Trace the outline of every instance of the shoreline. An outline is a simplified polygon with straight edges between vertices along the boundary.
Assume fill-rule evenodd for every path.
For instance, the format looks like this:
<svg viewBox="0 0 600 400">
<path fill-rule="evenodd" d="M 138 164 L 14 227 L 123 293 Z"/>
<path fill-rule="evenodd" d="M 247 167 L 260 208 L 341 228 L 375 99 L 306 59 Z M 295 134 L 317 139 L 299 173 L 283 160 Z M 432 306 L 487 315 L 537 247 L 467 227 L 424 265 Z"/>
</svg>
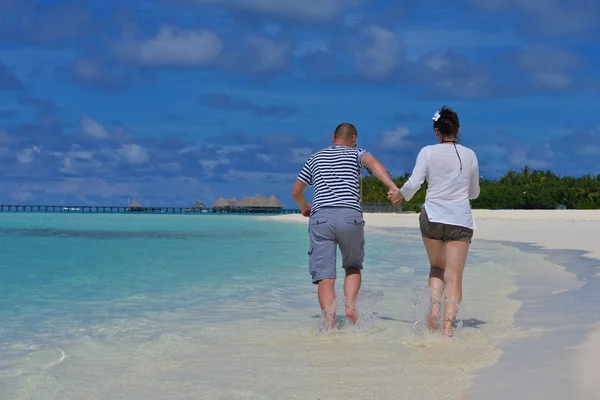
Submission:
<svg viewBox="0 0 600 400">
<path fill-rule="evenodd" d="M 544 263 L 529 271 L 525 271 L 517 277 L 518 290 L 509 296 L 521 302 L 522 306 L 515 315 L 515 324 L 530 334 L 516 340 L 511 340 L 499 345 L 504 354 L 494 365 L 477 371 L 474 385 L 467 389 L 468 400 L 501 399 L 513 397 L 555 399 L 562 399 L 573 396 L 579 400 L 600 399 L 600 386 L 591 371 L 597 369 L 600 352 L 597 342 L 600 337 L 600 304 L 594 301 L 600 288 L 600 281 L 592 274 L 600 265 L 596 259 L 586 257 L 587 252 L 575 250 L 548 250 L 535 245 L 514 242 L 498 242 L 528 254 L 540 256 Z M 560 267 L 564 272 L 555 275 L 554 281 L 544 274 L 550 270 L 559 271 L 554 267 Z M 569 282 L 565 277 L 570 277 L 570 288 L 555 290 L 557 286 L 566 286 Z M 511 385 L 501 384 L 510 380 Z M 503 380 L 497 379 L 502 374 Z"/>
<path fill-rule="evenodd" d="M 509 297 L 521 301 L 522 305 L 515 316 L 518 327 L 538 326 L 534 323 L 523 323 L 521 319 L 527 320 L 527 313 L 535 312 L 523 308 L 532 299 L 523 298 L 524 293 L 521 289 L 525 287 L 530 288 L 532 283 L 540 290 L 548 288 L 544 275 L 541 284 L 538 279 L 551 267 L 555 277 L 560 276 L 561 283 L 568 287 L 546 293 L 546 301 L 559 303 L 558 309 L 563 308 L 560 304 L 563 298 L 571 301 L 574 309 L 569 312 L 579 312 L 577 295 L 588 285 L 600 287 L 600 269 L 596 272 L 588 266 L 587 269 L 577 264 L 576 257 L 600 267 L 600 251 L 596 241 L 600 233 L 600 210 L 476 210 L 472 211 L 476 225 L 473 243 L 479 240 L 496 242 L 530 254 L 538 254 L 545 261 L 543 270 L 523 272 L 518 280 L 519 290 Z M 506 341 L 498 347 L 504 352 L 498 361 L 491 366 L 479 369 L 474 374 L 474 381 L 466 390 L 466 397 L 473 400 L 483 389 L 473 393 L 473 389 L 495 381 L 497 386 L 499 373 L 509 381 L 509 375 L 518 374 L 515 369 L 515 357 L 523 354 L 522 350 L 537 342 L 540 334 L 549 340 L 560 341 L 560 349 L 539 348 L 540 360 L 559 366 L 553 369 L 556 374 L 567 368 L 576 371 L 571 377 L 573 387 L 589 396 L 580 399 L 600 399 L 600 383 L 592 372 L 600 367 L 600 321 L 596 313 L 585 325 L 572 327 L 548 324 L 538 328 L 540 332 L 532 337 Z M 385 230 L 399 228 L 410 229 L 418 232 L 418 213 L 394 214 L 377 214 L 365 213 L 366 229 Z M 565 390 L 565 376 L 548 376 L 549 366 L 545 365 L 527 372 L 538 373 L 542 383 L 552 378 L 559 389 Z M 266 219 L 294 223 L 306 223 L 307 219 L 298 214 L 261 217 Z M 550 385 L 543 385 L 545 389 L 544 395 L 555 395 Z M 482 398 L 491 399 L 489 385 Z M 507 397 L 498 391 L 499 398 Z M 553 360 L 549 353 L 560 360 Z M 556 354 L 561 350 L 566 354 Z M 511 386 L 505 383 L 504 388 Z M 513 392 L 521 390 L 517 387 Z"/>
</svg>

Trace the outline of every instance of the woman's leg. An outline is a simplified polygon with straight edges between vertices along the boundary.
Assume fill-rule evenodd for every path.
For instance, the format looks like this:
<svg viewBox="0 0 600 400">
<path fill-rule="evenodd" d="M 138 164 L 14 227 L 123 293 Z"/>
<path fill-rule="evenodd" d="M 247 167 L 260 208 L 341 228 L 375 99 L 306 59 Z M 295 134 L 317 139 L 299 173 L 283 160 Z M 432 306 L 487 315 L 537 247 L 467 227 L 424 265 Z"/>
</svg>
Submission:
<svg viewBox="0 0 600 400">
<path fill-rule="evenodd" d="M 428 319 L 428 328 L 432 330 L 437 330 L 441 304 L 441 300 L 444 289 L 444 277 L 445 261 L 444 242 L 441 240 L 437 240 L 424 237 L 423 238 L 424 245 L 430 262 L 430 271 L 428 283 L 430 291 L 430 313 Z"/>
<path fill-rule="evenodd" d="M 453 325 L 457 315 L 462 298 L 462 283 L 463 273 L 470 244 L 470 241 L 460 241 L 447 241 L 445 248 L 445 268 L 443 277 L 446 291 L 444 302 L 444 316 L 443 335 L 448 337 L 453 335 Z"/>
</svg>

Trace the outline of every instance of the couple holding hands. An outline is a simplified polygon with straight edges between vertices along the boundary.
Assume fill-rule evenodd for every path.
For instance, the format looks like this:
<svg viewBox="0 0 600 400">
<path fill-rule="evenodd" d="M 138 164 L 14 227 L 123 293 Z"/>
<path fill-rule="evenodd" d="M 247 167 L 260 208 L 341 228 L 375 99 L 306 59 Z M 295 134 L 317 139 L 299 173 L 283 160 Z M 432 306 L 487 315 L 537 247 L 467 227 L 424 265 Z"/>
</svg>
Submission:
<svg viewBox="0 0 600 400">
<path fill-rule="evenodd" d="M 355 303 L 362 281 L 362 272 L 365 253 L 364 221 L 359 196 L 359 182 L 362 169 L 366 169 L 388 187 L 388 198 L 396 207 L 404 200 L 410 200 L 426 180 L 428 192 L 419 217 L 419 226 L 430 264 L 428 285 L 431 293 L 428 327 L 433 330 L 441 328 L 444 336 L 452 336 L 456 317 L 462 298 L 462 276 L 475 226 L 471 211 L 470 200 L 477 198 L 480 190 L 478 161 L 474 151 L 457 143 L 460 126 L 458 116 L 453 110 L 444 107 L 433 115 L 433 129 L 438 143 L 423 147 L 418 154 L 411 176 L 401 188 L 397 187 L 382 164 L 366 150 L 357 147 L 357 132 L 354 126 L 348 123 L 339 124 L 333 135 L 333 144 L 310 155 L 292 187 L 292 196 L 304 216 L 309 217 L 309 271 L 318 289 L 318 297 L 326 328 L 336 328 L 335 308 L 336 252 L 339 245 L 345 272 L 344 289 L 346 319 L 355 324 L 359 317 Z M 313 203 L 307 203 L 303 192 L 309 185 L 313 187 Z M 441 313 L 442 301 L 444 305 L 443 319 Z"/>
</svg>

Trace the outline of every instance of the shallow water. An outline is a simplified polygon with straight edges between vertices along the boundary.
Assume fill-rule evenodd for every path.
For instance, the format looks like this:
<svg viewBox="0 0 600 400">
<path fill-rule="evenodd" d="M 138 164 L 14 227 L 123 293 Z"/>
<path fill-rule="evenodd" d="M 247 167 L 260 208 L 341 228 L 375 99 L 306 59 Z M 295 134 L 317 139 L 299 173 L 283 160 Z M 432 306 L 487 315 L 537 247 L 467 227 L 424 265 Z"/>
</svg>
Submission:
<svg viewBox="0 0 600 400">
<path fill-rule="evenodd" d="M 349 326 L 341 316 L 343 301 L 338 309 L 338 330 L 319 334 L 319 313 L 315 286 L 308 275 L 306 226 L 232 216 L 170 216 L 11 214 L 1 216 L 0 239 L 3 248 L 0 269 L 6 285 L 0 296 L 0 316 L 4 322 L 0 328 L 0 399 L 192 399 L 336 399 L 457 398 L 471 381 L 471 372 L 499 359 L 498 343 L 519 333 L 512 321 L 520 303 L 506 297 L 515 290 L 516 262 L 527 256 L 515 249 L 497 244 L 475 243 L 470 254 L 464 282 L 464 297 L 456 339 L 449 341 L 421 329 L 425 317 L 427 262 L 419 236 L 409 232 L 368 233 L 363 288 L 357 307 L 361 315 L 358 326 Z M 336 293 L 343 293 L 339 281 Z"/>
</svg>

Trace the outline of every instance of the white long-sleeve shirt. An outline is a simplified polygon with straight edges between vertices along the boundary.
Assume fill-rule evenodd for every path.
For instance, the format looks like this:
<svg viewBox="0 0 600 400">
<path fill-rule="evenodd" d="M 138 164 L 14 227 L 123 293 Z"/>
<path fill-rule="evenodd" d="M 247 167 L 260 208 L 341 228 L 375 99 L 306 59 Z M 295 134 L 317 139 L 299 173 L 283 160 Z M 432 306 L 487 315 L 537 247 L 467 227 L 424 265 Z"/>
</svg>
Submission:
<svg viewBox="0 0 600 400">
<path fill-rule="evenodd" d="M 428 185 L 425 202 L 424 203 L 429 221 L 467 227 L 475 230 L 475 224 L 473 220 L 470 203 L 470 199 L 476 199 L 480 194 L 478 161 L 474 151 L 457 143 L 456 147 L 451 143 L 424 146 L 420 151 L 412 173 L 410 177 L 400 190 L 406 201 L 410 200 L 420 188 L 426 179 Z M 462 161 L 462 172 L 460 169 Z M 460 162 L 457 153 L 460 155 Z"/>
</svg>

